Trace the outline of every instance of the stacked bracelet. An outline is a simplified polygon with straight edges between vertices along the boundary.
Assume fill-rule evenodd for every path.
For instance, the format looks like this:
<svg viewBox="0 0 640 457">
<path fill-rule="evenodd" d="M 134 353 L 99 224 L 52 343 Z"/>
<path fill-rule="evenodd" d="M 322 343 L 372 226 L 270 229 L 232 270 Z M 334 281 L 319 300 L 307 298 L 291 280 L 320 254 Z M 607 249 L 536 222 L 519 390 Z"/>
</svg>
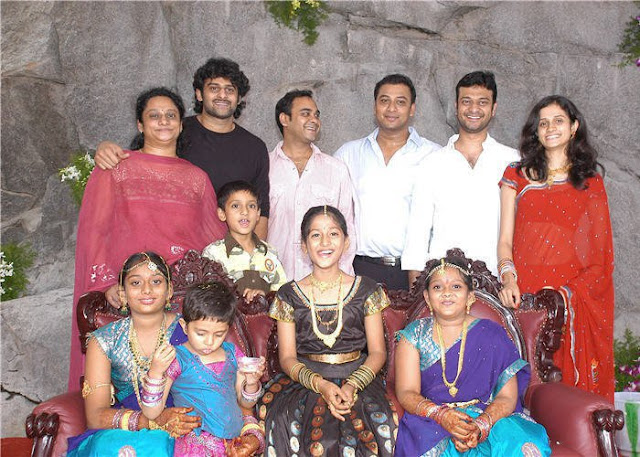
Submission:
<svg viewBox="0 0 640 457">
<path fill-rule="evenodd" d="M 264 451 L 265 447 L 265 435 L 264 428 L 260 425 L 258 423 L 257 419 L 252 416 L 246 415 L 242 417 L 244 421 L 244 426 L 242 427 L 240 435 L 242 436 L 249 435 L 253 435 L 259 442 L 259 447 L 254 453 L 258 455 Z"/>
<path fill-rule="evenodd" d="M 134 411 L 129 418 L 128 425 L 128 430 L 131 431 L 138 431 L 139 429 L 139 421 L 141 414 L 142 416 L 142 411 L 138 410 L 139 411 Z"/>
<path fill-rule="evenodd" d="M 481 442 L 485 440 L 489 435 L 491 429 L 493 425 L 493 421 L 490 415 L 486 413 L 484 413 L 474 419 L 474 422 L 478 427 L 480 431 L 480 435 L 478 441 Z"/>
<path fill-rule="evenodd" d="M 500 282 L 503 282 L 503 277 L 506 273 L 511 272 L 516 282 L 518 278 L 515 266 L 513 260 L 508 258 L 500 259 L 498 266 L 498 270 Z"/>
<path fill-rule="evenodd" d="M 376 375 L 371 368 L 365 365 L 362 365 L 348 376 L 345 383 L 352 385 L 357 391 L 362 391 L 375 379 Z"/>
<path fill-rule="evenodd" d="M 304 366 L 298 370 L 298 382 L 305 387 L 310 390 L 316 393 L 320 393 L 319 391 L 318 384 L 323 378 L 317 373 Z"/>
<path fill-rule="evenodd" d="M 260 387 L 256 392 L 252 393 L 246 392 L 245 387 L 246 385 L 246 381 L 242 383 L 241 394 L 242 398 L 248 403 L 253 403 L 257 402 L 259 398 L 263 395 L 264 391 L 264 389 L 262 385 L 260 383 Z"/>
<path fill-rule="evenodd" d="M 120 426 L 123 414 L 128 410 L 124 409 L 117 409 L 117 410 L 112 419 L 112 421 L 111 425 L 113 429 L 117 429 L 121 427 Z"/>
<path fill-rule="evenodd" d="M 141 401 L 142 405 L 149 407 L 154 407 L 161 403 L 163 398 L 165 386 L 167 382 L 167 377 L 165 376 L 161 379 L 151 378 L 148 373 L 143 376 L 142 381 Z"/>
<path fill-rule="evenodd" d="M 305 368 L 305 364 L 302 362 L 296 362 L 291 368 L 289 375 L 290 378 L 295 381 L 299 381 L 299 374 L 302 369 Z"/>
<path fill-rule="evenodd" d="M 129 422 L 130 418 L 134 411 L 132 410 L 125 410 L 120 421 L 120 429 L 125 430 L 129 430 Z"/>
</svg>

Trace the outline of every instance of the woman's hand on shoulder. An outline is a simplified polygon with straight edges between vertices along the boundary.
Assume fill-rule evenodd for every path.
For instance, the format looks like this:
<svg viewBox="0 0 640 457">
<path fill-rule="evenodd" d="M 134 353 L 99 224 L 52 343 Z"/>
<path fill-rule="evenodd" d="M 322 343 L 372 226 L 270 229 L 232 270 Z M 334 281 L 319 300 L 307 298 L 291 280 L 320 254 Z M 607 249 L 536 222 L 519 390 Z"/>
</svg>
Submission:
<svg viewBox="0 0 640 457">
<path fill-rule="evenodd" d="M 521 293 L 516 280 L 512 277 L 504 281 L 502 288 L 499 293 L 499 297 L 501 302 L 505 307 L 517 309 L 520 305 L 521 301 Z M 510 272 L 506 274 L 510 276 Z"/>
<path fill-rule="evenodd" d="M 110 305 L 119 310 L 123 305 L 120 299 L 118 289 L 118 285 L 114 284 L 105 291 L 105 298 Z"/>
<path fill-rule="evenodd" d="M 175 358 L 176 354 L 175 348 L 169 343 L 165 343 L 157 349 L 153 355 L 150 368 L 147 375 L 153 379 L 160 379 L 164 377 L 165 373 Z"/>
</svg>

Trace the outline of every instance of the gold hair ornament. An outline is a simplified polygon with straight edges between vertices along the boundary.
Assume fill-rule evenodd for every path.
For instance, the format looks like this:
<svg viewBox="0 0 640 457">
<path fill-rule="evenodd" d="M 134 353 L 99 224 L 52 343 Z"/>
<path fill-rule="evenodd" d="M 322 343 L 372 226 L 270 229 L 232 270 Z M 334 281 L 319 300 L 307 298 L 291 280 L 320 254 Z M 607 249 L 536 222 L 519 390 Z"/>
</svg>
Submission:
<svg viewBox="0 0 640 457">
<path fill-rule="evenodd" d="M 436 274 L 440 276 L 445 276 L 445 270 L 447 267 L 454 268 L 460 271 L 463 275 L 468 276 L 472 273 L 469 271 L 457 265 L 452 263 L 446 262 L 444 258 L 440 258 L 440 264 L 435 267 L 431 269 L 426 278 L 429 279 L 432 275 Z"/>
</svg>

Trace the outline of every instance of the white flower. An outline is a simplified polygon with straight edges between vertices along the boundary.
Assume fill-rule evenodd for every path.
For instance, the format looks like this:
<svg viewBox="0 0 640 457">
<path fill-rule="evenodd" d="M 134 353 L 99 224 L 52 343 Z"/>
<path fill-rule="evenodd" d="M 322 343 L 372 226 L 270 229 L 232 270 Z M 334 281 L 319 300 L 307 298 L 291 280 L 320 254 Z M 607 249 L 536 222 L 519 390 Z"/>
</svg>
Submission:
<svg viewBox="0 0 640 457">
<path fill-rule="evenodd" d="M 13 263 L 11 262 L 7 263 L 3 252 L 0 251 L 0 282 L 4 281 L 4 277 L 12 276 L 13 274 Z"/>
<path fill-rule="evenodd" d="M 94 160 L 88 152 L 84 154 L 84 160 L 90 165 L 93 167 L 95 167 L 95 162 Z"/>
<path fill-rule="evenodd" d="M 80 172 L 77 168 L 76 166 L 72 165 L 67 167 L 60 170 L 61 182 L 63 182 L 67 180 L 71 180 L 76 181 L 80 178 Z"/>
</svg>

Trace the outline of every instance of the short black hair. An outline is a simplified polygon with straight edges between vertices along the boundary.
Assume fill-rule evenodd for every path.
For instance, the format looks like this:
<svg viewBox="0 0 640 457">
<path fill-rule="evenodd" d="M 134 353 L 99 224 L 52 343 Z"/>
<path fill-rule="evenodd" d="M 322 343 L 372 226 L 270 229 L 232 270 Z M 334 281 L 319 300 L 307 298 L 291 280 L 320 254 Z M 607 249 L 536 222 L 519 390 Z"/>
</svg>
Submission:
<svg viewBox="0 0 640 457">
<path fill-rule="evenodd" d="M 310 233 L 312 220 L 319 215 L 328 215 L 336 222 L 346 238 L 348 237 L 347 224 L 344 215 L 335 207 L 328 205 L 323 205 L 321 206 L 316 206 L 309 209 L 304 216 L 301 225 L 301 231 L 302 241 L 305 242 Z"/>
<path fill-rule="evenodd" d="M 397 85 L 401 84 L 406 86 L 409 88 L 411 95 L 411 104 L 414 104 L 416 100 L 416 91 L 413 83 L 411 79 L 407 76 L 403 74 L 391 74 L 386 76 L 377 83 L 374 89 L 374 100 L 376 100 L 381 87 L 386 84 Z"/>
<path fill-rule="evenodd" d="M 231 324 L 236 312 L 237 300 L 236 295 L 225 285 L 221 282 L 213 281 L 190 287 L 187 291 L 183 303 L 182 316 L 186 323 L 205 319 L 218 321 L 224 323 Z"/>
<path fill-rule="evenodd" d="M 279 114 L 284 113 L 289 116 L 291 116 L 291 112 L 293 101 L 297 98 L 306 97 L 313 98 L 313 92 L 310 90 L 294 90 L 286 93 L 277 103 L 275 109 L 275 115 L 276 123 L 282 135 L 283 133 L 283 126 L 279 119 Z"/>
<path fill-rule="evenodd" d="M 491 91 L 493 95 L 492 105 L 497 102 L 497 88 L 494 73 L 489 71 L 474 71 L 463 76 L 457 84 L 456 87 L 456 101 L 458 100 L 460 87 L 466 87 L 481 86 Z"/>
<path fill-rule="evenodd" d="M 237 90 L 240 97 L 244 97 L 249 92 L 250 88 L 249 80 L 241 70 L 238 64 L 230 59 L 222 58 L 211 58 L 202 66 L 195 71 L 193 79 L 193 90 L 199 89 L 202 93 L 206 79 L 214 79 L 220 77 L 228 79 Z M 245 101 L 241 100 L 237 106 L 233 116 L 237 119 L 246 105 Z M 194 111 L 201 114 L 203 107 L 202 102 L 197 99 L 194 94 L 195 102 Z"/>
<path fill-rule="evenodd" d="M 234 181 L 224 184 L 219 190 L 217 194 L 218 207 L 223 210 L 224 210 L 227 202 L 229 198 L 233 193 L 243 191 L 247 192 L 256 198 L 258 205 L 260 205 L 260 198 L 256 189 L 254 185 L 246 181 L 238 180 L 239 181 Z"/>
<path fill-rule="evenodd" d="M 162 96 L 167 97 L 172 100 L 179 112 L 180 122 L 183 120 L 185 112 L 184 104 L 182 98 L 176 93 L 165 87 L 156 87 L 147 90 L 138 95 L 135 108 L 137 121 L 143 124 L 143 113 L 151 99 L 155 97 Z M 144 135 L 139 131 L 130 143 L 130 150 L 136 150 L 141 149 L 144 145 Z M 184 141 L 182 131 L 178 137 L 176 148 L 178 153 L 182 152 L 184 145 Z"/>
</svg>

